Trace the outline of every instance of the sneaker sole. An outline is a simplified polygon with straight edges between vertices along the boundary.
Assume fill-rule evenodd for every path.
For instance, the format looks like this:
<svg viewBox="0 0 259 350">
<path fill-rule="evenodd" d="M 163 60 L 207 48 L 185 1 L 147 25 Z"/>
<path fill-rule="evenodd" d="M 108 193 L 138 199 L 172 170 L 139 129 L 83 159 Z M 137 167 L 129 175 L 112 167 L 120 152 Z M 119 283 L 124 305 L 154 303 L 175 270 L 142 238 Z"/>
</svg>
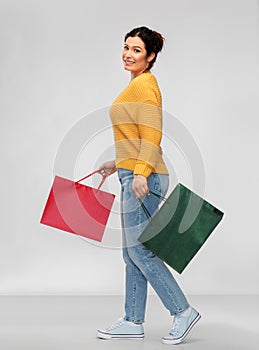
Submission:
<svg viewBox="0 0 259 350">
<path fill-rule="evenodd" d="M 105 333 L 101 331 L 98 330 L 96 336 L 101 339 L 108 339 L 106 340 L 113 339 L 142 339 L 144 338 L 144 334 L 115 334 Z"/>
<path fill-rule="evenodd" d="M 174 345 L 181 343 L 186 337 L 189 333 L 190 331 L 196 323 L 200 320 L 201 316 L 199 313 L 194 320 L 192 322 L 185 332 L 182 337 L 176 339 L 162 338 L 162 342 L 163 344 Z"/>
</svg>

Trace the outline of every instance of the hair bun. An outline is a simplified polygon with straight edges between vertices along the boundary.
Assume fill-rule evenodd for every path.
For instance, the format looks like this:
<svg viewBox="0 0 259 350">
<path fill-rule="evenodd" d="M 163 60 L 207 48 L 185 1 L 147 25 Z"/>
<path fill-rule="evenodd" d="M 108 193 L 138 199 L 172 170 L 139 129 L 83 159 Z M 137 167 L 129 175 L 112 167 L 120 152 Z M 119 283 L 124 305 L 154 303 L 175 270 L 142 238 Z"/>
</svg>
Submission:
<svg viewBox="0 0 259 350">
<path fill-rule="evenodd" d="M 155 31 L 152 31 L 154 36 L 155 36 L 156 40 L 156 51 L 157 53 L 161 51 L 164 45 L 165 40 L 163 36 L 159 33 Z"/>
</svg>

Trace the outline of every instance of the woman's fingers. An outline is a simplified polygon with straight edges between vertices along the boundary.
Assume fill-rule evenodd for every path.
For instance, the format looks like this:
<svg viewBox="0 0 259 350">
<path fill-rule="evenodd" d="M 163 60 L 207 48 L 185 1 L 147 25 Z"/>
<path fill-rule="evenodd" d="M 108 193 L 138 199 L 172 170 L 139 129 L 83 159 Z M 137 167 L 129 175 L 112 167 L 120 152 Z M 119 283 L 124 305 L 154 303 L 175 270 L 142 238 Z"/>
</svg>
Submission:
<svg viewBox="0 0 259 350">
<path fill-rule="evenodd" d="M 143 197 L 150 192 L 147 190 L 141 189 L 143 190 L 135 190 L 135 191 L 133 190 L 135 195 L 137 199 L 139 199 Z"/>
<path fill-rule="evenodd" d="M 99 167 L 98 172 L 103 176 L 108 176 L 115 172 L 116 170 L 115 161 L 108 161 L 104 163 Z"/>
<path fill-rule="evenodd" d="M 100 172 L 100 173 L 102 176 L 106 176 L 106 170 L 105 169 L 101 169 Z"/>
</svg>

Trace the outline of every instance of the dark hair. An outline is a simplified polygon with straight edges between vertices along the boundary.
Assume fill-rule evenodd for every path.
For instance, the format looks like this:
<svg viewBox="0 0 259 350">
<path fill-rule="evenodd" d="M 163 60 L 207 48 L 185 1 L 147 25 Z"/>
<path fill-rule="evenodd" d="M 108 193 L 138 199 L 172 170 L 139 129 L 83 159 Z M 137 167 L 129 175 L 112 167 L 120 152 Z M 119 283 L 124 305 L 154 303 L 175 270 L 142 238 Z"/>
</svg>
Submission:
<svg viewBox="0 0 259 350">
<path fill-rule="evenodd" d="M 157 56 L 158 53 L 162 50 L 164 43 L 165 40 L 161 34 L 144 26 L 136 28 L 133 29 L 125 35 L 124 41 L 126 41 L 128 37 L 133 37 L 137 36 L 141 38 L 145 45 L 145 48 L 147 52 L 148 57 L 151 53 L 155 53 L 155 56 L 149 64 L 148 70 L 149 69 L 151 69 L 156 60 Z"/>
</svg>

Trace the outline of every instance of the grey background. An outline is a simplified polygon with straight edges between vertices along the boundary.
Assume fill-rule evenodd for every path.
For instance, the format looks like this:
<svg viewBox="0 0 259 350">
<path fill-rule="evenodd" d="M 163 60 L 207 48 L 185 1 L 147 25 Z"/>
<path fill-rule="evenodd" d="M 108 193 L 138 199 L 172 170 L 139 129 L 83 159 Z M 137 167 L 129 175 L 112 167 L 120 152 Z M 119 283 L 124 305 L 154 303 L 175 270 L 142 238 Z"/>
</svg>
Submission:
<svg viewBox="0 0 259 350">
<path fill-rule="evenodd" d="M 98 115 L 106 115 L 109 105 L 129 80 L 129 74 L 123 70 L 120 58 L 124 34 L 135 26 L 145 25 L 162 32 L 166 39 L 166 45 L 153 71 L 157 77 L 163 94 L 164 110 L 176 117 L 195 139 L 202 157 L 206 174 L 205 197 L 222 209 L 226 214 L 222 223 L 182 276 L 175 275 L 188 294 L 255 294 L 259 292 L 258 269 L 258 182 L 258 67 L 257 63 L 258 25 L 258 2 L 250 0 L 233 0 L 137 1 L 123 2 L 116 0 L 91 2 L 82 0 L 64 1 L 2 0 L 0 4 L 1 144 L 1 233 L 0 258 L 0 294 L 30 293 L 62 293 L 123 294 L 123 264 L 118 246 L 119 226 L 116 209 L 109 224 L 118 232 L 103 245 L 94 244 L 38 224 L 55 171 L 62 172 L 62 165 L 66 167 L 66 159 L 62 158 L 56 169 L 58 151 L 63 141 L 74 147 L 75 138 L 65 139 L 71 129 L 87 116 L 98 132 L 90 142 L 87 128 L 85 148 L 79 153 L 72 171 L 76 179 L 89 172 L 105 158 L 113 155 L 111 129 L 103 130 Z M 177 178 L 192 186 L 192 170 L 188 164 L 188 155 L 181 153 L 181 145 L 175 145 L 165 138 L 163 142 L 166 157 L 174 175 L 171 187 Z M 114 175 L 105 187 L 118 195 L 119 185 Z"/>
</svg>

